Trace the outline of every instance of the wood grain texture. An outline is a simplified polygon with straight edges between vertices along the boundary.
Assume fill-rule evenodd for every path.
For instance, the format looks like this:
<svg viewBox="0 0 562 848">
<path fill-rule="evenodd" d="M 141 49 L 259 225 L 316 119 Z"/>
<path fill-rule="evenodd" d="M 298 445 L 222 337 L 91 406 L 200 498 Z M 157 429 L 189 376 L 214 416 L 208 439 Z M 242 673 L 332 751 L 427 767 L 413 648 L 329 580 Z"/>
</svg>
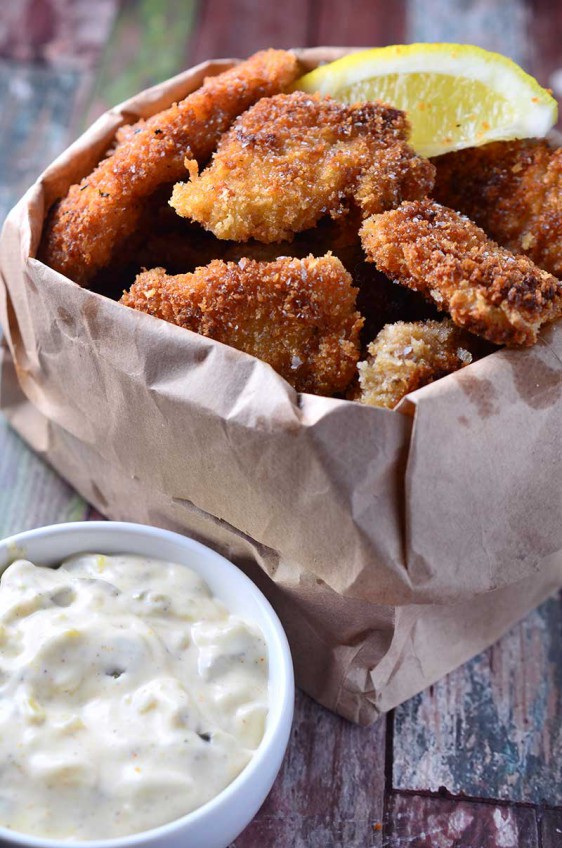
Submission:
<svg viewBox="0 0 562 848">
<path fill-rule="evenodd" d="M 530 0 L 531 17 L 530 21 L 531 67 L 531 73 L 536 76 L 541 84 L 552 89 L 559 102 L 562 102 L 562 4 L 557 0 Z M 562 115 L 557 124 L 559 131 L 562 127 Z"/>
<path fill-rule="evenodd" d="M 529 67 L 531 59 L 530 43 L 528 38 L 530 11 L 527 3 L 521 0 L 457 0 L 408 0 L 407 6 L 408 20 L 407 40 L 411 42 L 427 42 L 432 41 L 476 44 L 484 48 L 497 51 L 506 55 L 525 67 Z"/>
<path fill-rule="evenodd" d="M 359 46 L 372 47 L 403 43 L 406 37 L 406 0 L 356 0 L 352 3 L 343 3 L 339 0 L 317 0 L 312 6 L 309 31 L 309 45 Z"/>
<path fill-rule="evenodd" d="M 387 814 L 388 820 L 382 848 L 539 848 L 538 828 L 534 809 L 530 808 L 498 806 L 488 804 L 411 795 L 394 794 L 389 798 Z"/>
<path fill-rule="evenodd" d="M 454 794 L 462 793 L 483 798 L 562 804 L 562 734 L 560 717 L 562 678 L 560 672 L 560 631 L 562 619 L 558 600 L 550 600 L 492 648 L 395 712 L 393 784 L 401 789 L 438 791 L 442 786 Z M 532 33 L 547 32 L 548 57 L 544 69 L 560 49 L 560 30 L 549 15 L 546 0 L 536 0 L 533 10 L 520 0 L 506 4 L 503 0 L 408 0 L 408 41 L 436 40 L 472 43 L 507 54 L 533 72 L 537 72 L 537 56 L 542 50 L 542 39 L 528 36 L 533 11 Z M 454 842 L 443 841 L 443 845 L 480 846 L 479 840 Z M 427 845 L 414 839 L 404 845 Z M 412 807 L 414 819 L 423 812 Z"/>
<path fill-rule="evenodd" d="M 28 448 L 8 426 L 4 419 L 0 416 L 0 538 L 25 530 L 53 523 L 85 519 L 87 511 L 87 505 L 65 482 Z"/>
<path fill-rule="evenodd" d="M 86 109 L 82 124 L 85 128 L 104 111 L 142 90 L 175 75 L 185 67 L 185 48 L 192 29 L 196 0 L 122 0 L 122 5 L 104 55 L 91 99 Z"/>
<path fill-rule="evenodd" d="M 94 67 L 98 60 L 104 47 L 120 0 L 33 0 L 3 0 L 0 4 L 0 57 L 29 62 L 41 62 L 54 65 L 84 69 Z"/>
<path fill-rule="evenodd" d="M 540 847 L 544 848 L 561 848 L 562 844 L 562 811 L 545 810 L 541 815 L 540 828 L 542 842 Z"/>
<path fill-rule="evenodd" d="M 379 847 L 381 843 L 381 827 L 383 811 L 385 746 L 385 722 L 380 722 L 369 728 L 361 728 L 343 720 L 320 707 L 304 694 L 297 693 L 295 718 L 288 750 L 282 769 L 269 797 L 253 822 L 235 842 L 235 848 L 328 848 Z"/>
<path fill-rule="evenodd" d="M 253 0 L 207 0 L 199 3 L 196 25 L 187 50 L 188 64 L 195 64 L 206 59 L 231 57 L 244 58 L 263 48 L 269 47 L 282 48 L 307 46 L 308 40 L 310 3 L 305 0 L 284 0 L 280 3 L 257 3 Z"/>
<path fill-rule="evenodd" d="M 532 59 L 532 72 L 544 86 L 552 85 L 552 77 L 555 72 L 562 71 L 562 4 L 556 0 L 530 0 L 530 8 L 531 12 L 529 29 Z"/>
<path fill-rule="evenodd" d="M 474 797 L 562 805 L 562 617 L 559 597 L 547 601 L 490 649 L 398 709 L 395 716 L 393 784 L 398 789 L 438 791 L 442 786 L 455 795 L 463 793 Z"/>
<path fill-rule="evenodd" d="M 393 740 L 393 782 L 398 789 L 434 790 L 444 786 L 453 793 L 491 799 L 488 803 L 394 792 L 387 795 L 384 848 L 562 848 L 562 812 L 541 809 L 537 823 L 535 808 L 496 805 L 493 799 L 562 805 L 561 614 L 559 600 L 551 600 L 490 650 L 396 711 Z M 192 63 L 217 56 L 245 56 L 262 47 L 347 43 L 353 46 L 431 40 L 472 42 L 509 54 L 548 84 L 556 68 L 562 68 L 561 7 L 551 0 L 399 0 L 307 0 L 287 0 L 282 4 L 235 0 L 125 0 L 105 53 L 85 124 L 110 105 Z M 42 65 L 0 65 L 0 116 L 4 142 L 0 147 L 0 217 L 69 138 L 83 108 L 83 97 L 114 20 L 117 0 L 3 0 L 0 4 L 0 55 Z M 330 714 L 299 693 L 292 737 L 285 762 L 271 794 L 253 823 L 235 843 L 236 848 L 358 848 L 383 846 L 382 830 L 385 750 L 385 721 L 369 729 L 357 728 Z M 90 508 L 10 431 L 0 418 L 0 536 L 52 522 L 101 517 Z"/>
<path fill-rule="evenodd" d="M 106 520 L 106 516 L 101 513 L 93 506 L 89 505 L 86 512 L 85 519 L 91 521 L 95 521 Z"/>
<path fill-rule="evenodd" d="M 38 65 L 17 64 L 0 61 L 0 135 L 2 139 L 0 150 L 0 223 L 9 210 L 44 168 L 68 143 L 81 91 L 81 74 L 73 70 L 59 70 Z"/>
</svg>

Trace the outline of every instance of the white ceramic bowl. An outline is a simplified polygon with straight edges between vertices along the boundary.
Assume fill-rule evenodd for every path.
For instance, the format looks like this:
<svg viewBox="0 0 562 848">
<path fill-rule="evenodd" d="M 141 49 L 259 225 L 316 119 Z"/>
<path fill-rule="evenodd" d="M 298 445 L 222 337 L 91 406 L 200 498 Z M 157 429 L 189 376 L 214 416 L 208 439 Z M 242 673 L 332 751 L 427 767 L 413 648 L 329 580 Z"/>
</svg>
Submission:
<svg viewBox="0 0 562 848">
<path fill-rule="evenodd" d="M 170 823 L 141 833 L 115 839 L 64 841 L 25 835 L 0 827 L 0 843 L 35 848 L 75 847 L 86 848 L 153 848 L 226 848 L 253 818 L 269 792 L 280 768 L 287 745 L 293 716 L 294 684 L 291 657 L 285 633 L 272 607 L 255 585 L 233 564 L 207 547 L 184 536 L 153 527 L 128 523 L 102 521 L 59 524 L 21 533 L 0 542 L 0 572 L 17 558 L 27 558 L 36 564 L 57 565 L 65 558 L 78 553 L 95 552 L 109 554 L 132 553 L 185 564 L 201 575 L 214 593 L 233 612 L 259 625 L 267 643 L 269 658 L 269 712 L 264 737 L 252 760 L 236 779 L 217 796 L 198 809 Z"/>
</svg>

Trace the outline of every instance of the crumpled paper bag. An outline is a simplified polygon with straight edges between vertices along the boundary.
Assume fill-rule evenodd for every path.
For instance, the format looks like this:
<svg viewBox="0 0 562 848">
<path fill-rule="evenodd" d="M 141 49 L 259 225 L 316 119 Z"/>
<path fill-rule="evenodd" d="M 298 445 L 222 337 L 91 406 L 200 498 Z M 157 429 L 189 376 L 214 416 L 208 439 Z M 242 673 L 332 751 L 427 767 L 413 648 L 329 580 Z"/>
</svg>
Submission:
<svg viewBox="0 0 562 848">
<path fill-rule="evenodd" d="M 52 202 L 89 171 L 105 153 L 119 124 L 152 114 L 195 89 L 204 78 L 231 65 L 231 61 L 205 63 L 143 93 L 105 114 L 45 171 L 7 218 L 0 242 L 0 316 L 5 336 L 1 362 L 0 407 L 23 438 L 85 497 L 110 518 L 152 523 L 191 535 L 230 557 L 256 581 L 276 607 L 290 638 L 298 684 L 322 704 L 364 725 L 414 694 L 497 639 L 501 633 L 562 583 L 562 324 L 545 329 L 535 347 L 522 351 L 501 351 L 412 394 L 394 412 L 296 392 L 266 364 L 229 347 L 128 308 L 73 283 L 35 259 L 45 216 Z M 319 48 L 298 52 L 307 68 L 342 54 L 346 50 Z"/>
</svg>

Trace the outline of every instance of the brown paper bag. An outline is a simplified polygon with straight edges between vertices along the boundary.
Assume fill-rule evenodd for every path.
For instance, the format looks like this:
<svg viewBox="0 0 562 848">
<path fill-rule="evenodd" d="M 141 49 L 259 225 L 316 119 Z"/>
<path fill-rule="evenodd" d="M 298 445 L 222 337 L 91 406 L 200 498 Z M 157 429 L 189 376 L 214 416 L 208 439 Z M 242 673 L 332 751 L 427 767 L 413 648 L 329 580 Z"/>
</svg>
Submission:
<svg viewBox="0 0 562 848">
<path fill-rule="evenodd" d="M 562 582 L 562 325 L 549 327 L 532 350 L 499 352 L 412 394 L 394 412 L 296 392 L 267 365 L 250 356 L 87 291 L 35 260 L 44 218 L 51 203 L 91 169 L 107 149 L 119 124 L 162 109 L 232 62 L 213 62 L 188 71 L 105 114 L 40 177 L 8 217 L 0 242 L 0 315 L 5 334 L 0 405 L 17 431 L 88 500 L 110 517 L 156 524 L 195 536 L 237 562 L 270 597 L 288 630 L 299 684 L 321 703 L 358 722 L 368 723 L 484 648 Z M 345 52 L 334 48 L 300 52 L 309 67 Z"/>
</svg>

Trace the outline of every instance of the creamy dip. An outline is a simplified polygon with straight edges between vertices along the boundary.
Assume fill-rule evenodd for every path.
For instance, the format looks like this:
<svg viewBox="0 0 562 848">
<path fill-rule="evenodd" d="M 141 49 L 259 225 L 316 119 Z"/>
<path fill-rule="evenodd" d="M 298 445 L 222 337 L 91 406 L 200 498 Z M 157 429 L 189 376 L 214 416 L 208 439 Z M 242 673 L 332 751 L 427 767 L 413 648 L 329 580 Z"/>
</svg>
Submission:
<svg viewBox="0 0 562 848">
<path fill-rule="evenodd" d="M 268 701 L 268 667 L 265 641 L 258 629 L 228 612 L 197 574 L 183 566 L 135 556 L 84 555 L 67 560 L 59 569 L 39 567 L 20 559 L 4 572 L 0 584 L 0 825 L 25 833 L 60 839 L 110 838 L 146 830 L 185 815 L 215 796 L 243 770 L 263 737 Z"/>
</svg>

